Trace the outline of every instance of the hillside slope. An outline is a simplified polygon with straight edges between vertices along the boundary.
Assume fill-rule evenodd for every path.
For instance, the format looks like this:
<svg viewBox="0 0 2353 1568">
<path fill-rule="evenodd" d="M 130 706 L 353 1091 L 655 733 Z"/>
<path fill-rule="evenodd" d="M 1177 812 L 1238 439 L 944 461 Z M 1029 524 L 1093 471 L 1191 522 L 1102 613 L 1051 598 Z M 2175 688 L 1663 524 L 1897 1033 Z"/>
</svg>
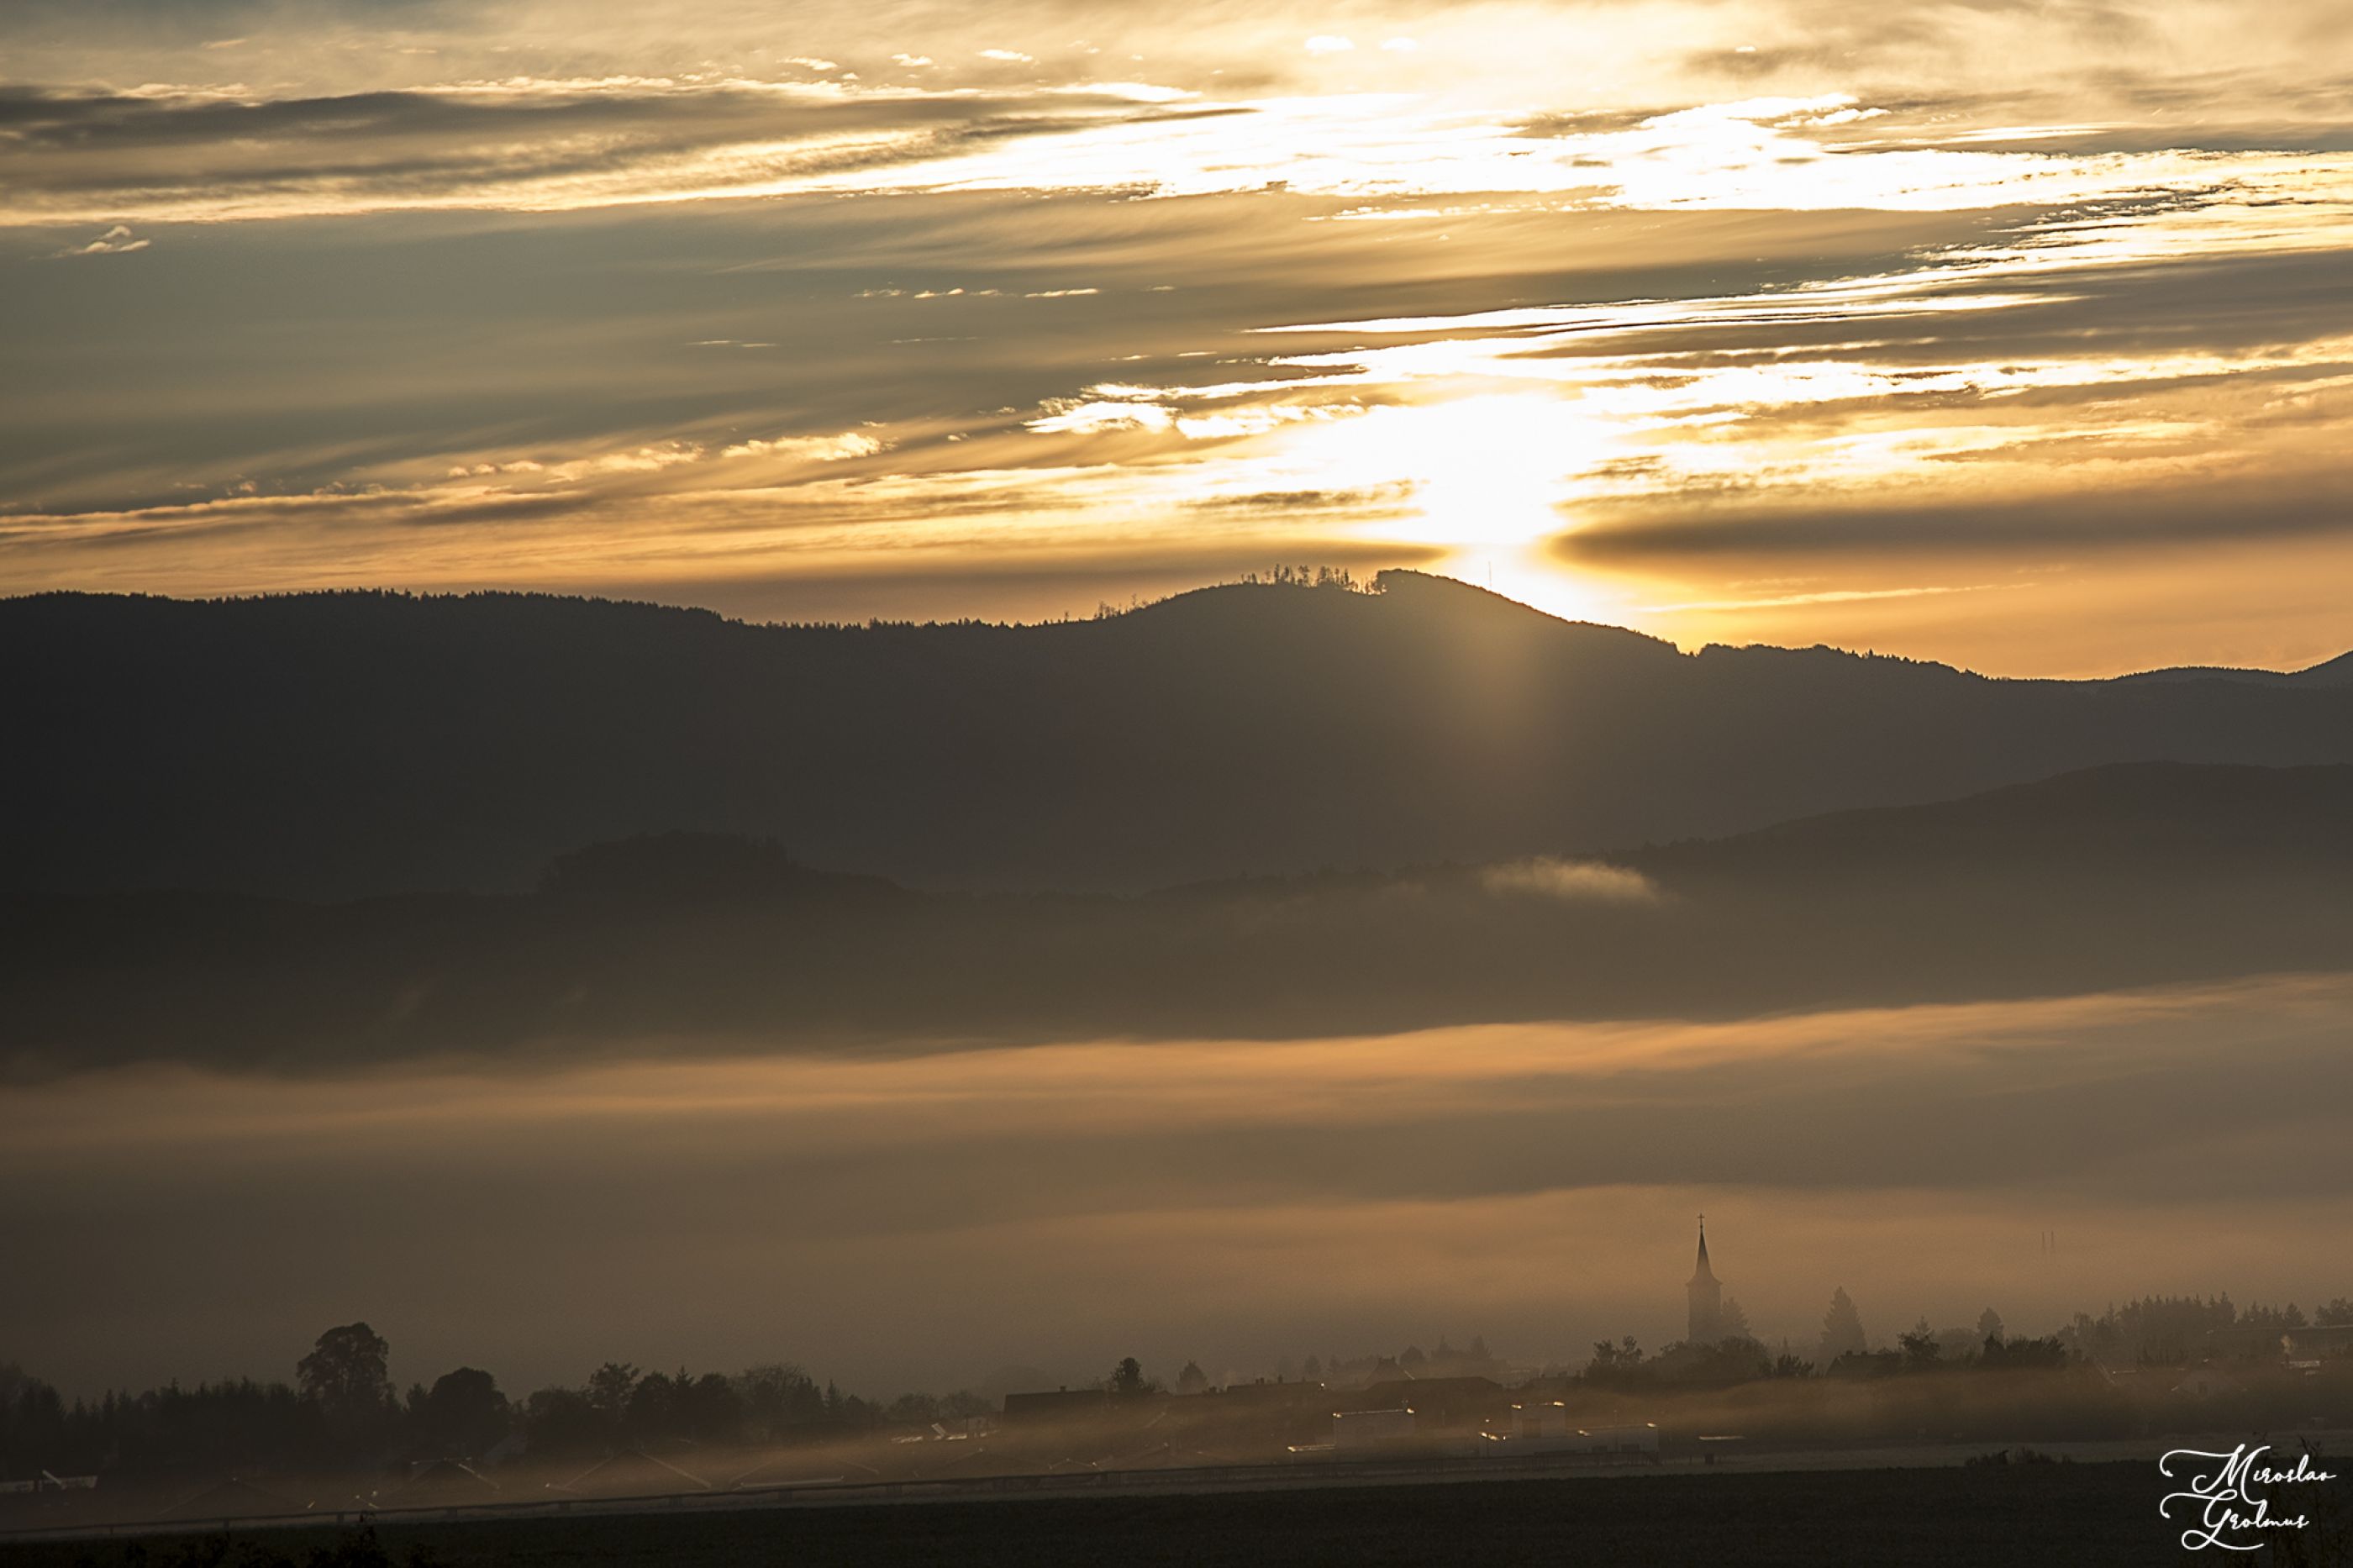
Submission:
<svg viewBox="0 0 2353 1568">
<path fill-rule="evenodd" d="M 801 866 L 778 847 L 713 836 L 660 835 L 560 857 L 530 895 L 419 894 L 322 905 L 217 892 L 0 897 L 0 1013 L 11 1025 L 0 1070 L 39 1075 L 136 1058 L 305 1067 L 439 1053 L 634 1048 L 695 1039 L 725 1048 L 794 1049 L 1107 1037 L 1314 1036 L 1540 1018 L 1725 1016 L 1826 1007 L 1962 1002 L 2353 966 L 2353 767 L 2273 770 L 2156 764 L 2114 766 L 1955 802 L 1830 816 L 1720 841 L 1656 846 L 1600 865 L 1544 861 L 1219 881 L 1137 897 L 923 892 Z"/>
<path fill-rule="evenodd" d="M 1692 657 L 1640 634 L 1562 621 L 1447 580 L 1389 573 L 1383 594 L 1251 585 L 1207 589 L 1108 620 L 1024 626 L 769 627 L 647 605 L 502 595 L 427 598 L 345 593 L 210 603 L 62 595 L 0 602 L 0 729 L 13 742 L 0 782 L 0 888 L 59 890 L 177 886 L 330 899 L 414 889 L 522 888 L 552 855 L 596 840 L 690 828 L 779 837 L 810 859 L 929 886 L 1130 889 L 1228 875 L 1516 857 L 1736 832 L 1823 811 L 1933 800 L 2106 763 L 2156 759 L 2272 765 L 2353 761 L 2353 688 L 2219 681 L 2016 682 L 1827 649 L 1710 648 Z"/>
</svg>

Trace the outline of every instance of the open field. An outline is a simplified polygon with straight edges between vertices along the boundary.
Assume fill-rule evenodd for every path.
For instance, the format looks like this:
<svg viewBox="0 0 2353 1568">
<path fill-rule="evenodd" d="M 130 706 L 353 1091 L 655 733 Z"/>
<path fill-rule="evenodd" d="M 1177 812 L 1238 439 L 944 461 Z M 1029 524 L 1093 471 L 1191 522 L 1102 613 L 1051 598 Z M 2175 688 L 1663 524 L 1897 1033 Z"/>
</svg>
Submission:
<svg viewBox="0 0 2353 1568">
<path fill-rule="evenodd" d="M 2018 1561 L 2142 1568 L 2183 1555 L 2156 1510 L 2163 1488 L 2149 1463 L 2116 1462 L 1981 1468 L 1620 1473 L 1577 1478 L 1104 1497 L 1030 1498 L 813 1508 L 741 1507 L 723 1511 L 646 1511 L 383 1527 L 380 1540 L 396 1561 L 417 1548 L 442 1564 L 602 1564 L 706 1568 L 771 1563 L 868 1568 L 910 1563 L 1009 1564 L 1482 1564 L 1561 1560 L 1615 1564 L 1710 1563 L 1813 1568 L 1831 1563 L 1983 1565 Z M 143 1542 L 65 1541 L 0 1545 L 0 1561 L 34 1568 L 125 1563 L 174 1561 L 178 1542 L 152 1537 Z M 270 1531 L 257 1538 L 298 1562 L 332 1531 Z"/>
</svg>

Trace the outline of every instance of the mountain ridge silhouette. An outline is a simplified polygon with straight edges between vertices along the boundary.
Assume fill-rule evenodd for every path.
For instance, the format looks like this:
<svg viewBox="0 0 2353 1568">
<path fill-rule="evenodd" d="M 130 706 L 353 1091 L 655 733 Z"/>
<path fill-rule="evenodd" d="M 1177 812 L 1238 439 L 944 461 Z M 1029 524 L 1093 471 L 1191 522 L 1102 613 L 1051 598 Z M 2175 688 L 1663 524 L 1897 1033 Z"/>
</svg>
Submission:
<svg viewBox="0 0 2353 1568">
<path fill-rule="evenodd" d="M 813 860 L 925 887 L 1123 890 L 1228 876 L 1511 858 L 1741 832 L 1810 814 L 1942 799 L 2107 763 L 2152 760 L 2280 765 L 2353 762 L 2353 687 L 2236 680 L 2011 681 L 1880 655 L 1717 645 L 1690 655 L 1637 631 L 1562 621 L 1464 584 L 1391 572 L 1377 594 L 1266 584 L 1208 587 L 1110 618 L 1032 625 L 751 626 L 691 608 L 509 594 L 414 596 L 367 591 L 213 601 L 56 595 L 0 601 L 0 660 L 21 677 L 0 691 L 0 724 L 17 742 L 0 781 L 0 888 L 59 891 L 185 886 L 324 899 L 452 888 L 522 889 L 554 854 L 586 844 L 681 829 L 779 838 Z"/>
</svg>

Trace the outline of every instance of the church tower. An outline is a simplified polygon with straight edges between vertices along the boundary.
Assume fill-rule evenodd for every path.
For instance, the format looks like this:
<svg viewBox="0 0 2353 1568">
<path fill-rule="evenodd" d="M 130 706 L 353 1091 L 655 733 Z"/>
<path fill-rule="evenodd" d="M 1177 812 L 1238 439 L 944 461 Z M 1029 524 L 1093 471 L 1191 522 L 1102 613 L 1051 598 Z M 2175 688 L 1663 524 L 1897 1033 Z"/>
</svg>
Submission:
<svg viewBox="0 0 2353 1568">
<path fill-rule="evenodd" d="M 1721 1338 L 1721 1286 L 1712 1271 L 1706 1245 L 1703 1215 L 1700 1221 L 1696 1271 L 1686 1286 L 1689 1310 L 1687 1342 L 1694 1344 L 1713 1344 Z"/>
</svg>

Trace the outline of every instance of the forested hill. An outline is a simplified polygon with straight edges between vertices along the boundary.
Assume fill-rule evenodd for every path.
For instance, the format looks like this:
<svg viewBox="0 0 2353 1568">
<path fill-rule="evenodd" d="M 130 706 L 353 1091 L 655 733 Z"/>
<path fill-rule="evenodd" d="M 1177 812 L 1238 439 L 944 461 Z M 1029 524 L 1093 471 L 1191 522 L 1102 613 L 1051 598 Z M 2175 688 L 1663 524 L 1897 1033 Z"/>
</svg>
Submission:
<svg viewBox="0 0 2353 1568">
<path fill-rule="evenodd" d="M 1212 587 L 1104 620 L 1030 626 L 755 626 L 687 609 L 531 595 L 310 595 L 216 602 L 59 595 L 0 601 L 0 731 L 10 742 L 0 780 L 0 887 L 50 891 L 177 886 L 332 899 L 405 889 L 522 888 L 553 855 L 586 843 L 689 828 L 776 837 L 808 859 L 927 886 L 1123 889 L 1298 868 L 1494 860 L 1728 834 L 1820 812 L 1940 799 L 2104 763 L 2152 759 L 2278 764 L 2353 761 L 2353 687 L 2317 681 L 2195 678 L 2080 683 L 1995 681 L 1937 666 L 1817 649 L 1711 647 L 1694 656 L 1630 631 L 1564 622 L 1449 580 L 1391 572 L 1379 593 L 1255 584 Z"/>
<path fill-rule="evenodd" d="M 556 858 L 533 893 L 412 895 L 319 904 L 212 891 L 0 896 L 0 1079 L 157 1059 L 301 1069 L 443 1053 L 634 1048 L 649 1041 L 783 1049 L 1082 1038 L 1325 1035 L 1547 1018 L 1714 1016 L 1998 999 L 2353 969 L 2353 766 L 2274 770 L 2158 763 L 2107 767 L 1952 802 L 1832 815 L 1729 838 L 1653 847 L 1603 862 L 1545 860 L 1207 882 L 1142 896 L 931 893 L 801 862 L 783 847 L 720 835 L 666 834 L 590 847 Z"/>
</svg>

